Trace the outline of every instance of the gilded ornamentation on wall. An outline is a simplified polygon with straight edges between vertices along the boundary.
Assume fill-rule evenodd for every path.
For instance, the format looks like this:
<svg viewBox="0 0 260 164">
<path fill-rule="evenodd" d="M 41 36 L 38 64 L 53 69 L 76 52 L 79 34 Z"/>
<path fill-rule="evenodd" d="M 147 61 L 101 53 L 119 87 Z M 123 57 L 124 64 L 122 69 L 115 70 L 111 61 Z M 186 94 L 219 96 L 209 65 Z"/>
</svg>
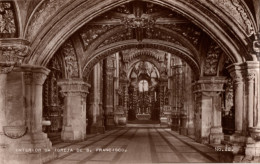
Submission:
<svg viewBox="0 0 260 164">
<path fill-rule="evenodd" d="M 4 38 L 15 37 L 17 36 L 17 30 L 15 17 L 15 13 L 13 5 L 11 2 L 0 2 L 0 38 Z"/>
<path fill-rule="evenodd" d="M 215 43 L 213 41 L 210 45 L 205 61 L 204 70 L 204 75 L 209 76 L 213 76 L 217 75 L 219 59 L 222 53 L 223 53 L 222 49 Z"/>
<path fill-rule="evenodd" d="M 167 41 L 178 45 L 182 46 L 182 44 L 174 38 L 176 38 L 176 37 L 171 35 L 169 32 L 164 31 L 157 28 L 149 28 L 148 30 L 147 28 L 145 35 L 146 33 L 146 38 L 149 39 L 155 39 Z"/>
<path fill-rule="evenodd" d="M 154 26 L 155 22 L 155 20 L 151 18 L 147 17 L 135 18 L 137 17 L 134 17 L 130 18 L 124 18 L 122 22 L 127 28 L 152 28 Z"/>
<path fill-rule="evenodd" d="M 85 26 L 80 30 L 80 34 L 83 44 L 84 48 L 87 49 L 87 47 L 91 45 L 92 42 L 103 34 L 107 32 L 116 26 L 112 25 L 87 25 L 89 26 Z"/>
<path fill-rule="evenodd" d="M 234 104 L 233 103 L 234 96 L 233 93 L 234 93 L 233 88 L 233 82 L 231 78 L 229 78 L 226 85 L 225 94 L 225 111 L 230 111 Z"/>
<path fill-rule="evenodd" d="M 180 34 L 186 38 L 187 39 L 191 41 L 196 48 L 198 48 L 199 44 L 199 39 L 202 33 L 200 29 L 196 26 L 192 24 L 167 24 L 163 25 L 163 26 L 173 31 L 178 33 L 179 34 Z"/>
<path fill-rule="evenodd" d="M 130 29 L 126 29 L 124 30 L 119 32 L 118 30 L 118 33 L 110 37 L 104 41 L 102 43 L 98 48 L 102 47 L 106 45 L 112 44 L 113 43 L 122 41 L 126 40 L 135 39 L 133 38 L 134 34 L 133 36 L 133 31 Z"/>
<path fill-rule="evenodd" d="M 71 41 L 72 40 L 69 40 L 63 44 L 61 50 L 62 54 L 64 55 L 64 59 L 66 67 L 65 66 L 66 70 L 66 73 L 68 78 L 75 78 L 79 76 L 79 68 L 78 64 L 77 57 L 75 50 Z"/>
</svg>

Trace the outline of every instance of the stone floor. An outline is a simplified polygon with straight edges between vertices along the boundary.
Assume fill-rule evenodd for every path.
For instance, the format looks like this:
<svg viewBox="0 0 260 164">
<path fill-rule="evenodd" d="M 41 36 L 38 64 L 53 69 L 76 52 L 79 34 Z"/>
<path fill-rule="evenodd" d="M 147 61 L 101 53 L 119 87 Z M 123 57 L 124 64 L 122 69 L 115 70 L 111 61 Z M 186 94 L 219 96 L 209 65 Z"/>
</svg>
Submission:
<svg viewBox="0 0 260 164">
<path fill-rule="evenodd" d="M 197 163 L 209 163 L 213 162 L 215 163 L 219 161 L 219 154 L 212 148 L 195 142 L 190 138 L 182 136 L 175 132 L 174 132 L 167 128 L 157 127 L 124 127 L 126 128 L 121 128 L 110 131 L 103 134 L 89 136 L 86 141 L 74 143 L 59 143 L 53 146 L 58 153 L 58 158 L 48 163 L 49 164 L 53 164 L 96 163 L 167 163 L 190 163 L 188 162 Z"/>
</svg>

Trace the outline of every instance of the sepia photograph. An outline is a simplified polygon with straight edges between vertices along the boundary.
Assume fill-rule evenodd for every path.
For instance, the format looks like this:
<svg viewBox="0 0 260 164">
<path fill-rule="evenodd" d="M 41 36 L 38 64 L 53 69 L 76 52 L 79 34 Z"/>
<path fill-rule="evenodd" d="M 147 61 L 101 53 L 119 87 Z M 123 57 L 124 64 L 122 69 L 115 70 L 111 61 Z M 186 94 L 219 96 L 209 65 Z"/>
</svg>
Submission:
<svg viewBox="0 0 260 164">
<path fill-rule="evenodd" d="M 0 164 L 131 164 L 198 163 L 260 163 L 260 14 L 260 0 L 0 0 Z"/>
</svg>

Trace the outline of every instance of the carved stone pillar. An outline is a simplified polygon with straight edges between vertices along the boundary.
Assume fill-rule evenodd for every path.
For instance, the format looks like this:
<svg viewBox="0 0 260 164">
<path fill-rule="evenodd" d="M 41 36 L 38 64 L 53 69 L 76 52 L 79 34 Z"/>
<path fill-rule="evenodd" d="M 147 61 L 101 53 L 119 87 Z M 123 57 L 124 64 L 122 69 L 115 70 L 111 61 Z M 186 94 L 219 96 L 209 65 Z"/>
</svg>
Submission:
<svg viewBox="0 0 260 164">
<path fill-rule="evenodd" d="M 81 79 L 63 79 L 58 81 L 58 85 L 61 87 L 61 91 L 65 97 L 64 99 L 65 111 L 62 113 L 64 114 L 63 119 L 63 125 L 62 129 L 61 138 L 64 141 L 81 141 L 85 139 L 86 135 L 86 98 L 88 91 L 88 89 L 90 85 L 86 83 Z"/>
<path fill-rule="evenodd" d="M 194 88 L 194 92 L 196 95 L 196 100 L 195 98 L 196 104 L 195 114 L 196 112 L 195 119 L 196 123 L 195 124 L 195 139 L 200 142 L 205 143 L 207 143 L 220 144 L 220 143 L 224 136 L 222 131 L 221 120 L 221 100 L 220 93 L 224 91 L 223 88 L 224 83 L 226 82 L 223 77 L 201 77 L 200 80 L 195 83 Z"/>
</svg>

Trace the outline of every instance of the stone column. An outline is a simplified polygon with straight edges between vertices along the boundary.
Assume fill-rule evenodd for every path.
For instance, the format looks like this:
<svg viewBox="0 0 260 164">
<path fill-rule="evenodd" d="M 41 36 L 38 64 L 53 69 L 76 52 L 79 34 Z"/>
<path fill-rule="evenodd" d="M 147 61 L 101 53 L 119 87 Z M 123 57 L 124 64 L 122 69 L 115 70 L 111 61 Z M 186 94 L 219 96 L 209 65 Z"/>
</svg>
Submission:
<svg viewBox="0 0 260 164">
<path fill-rule="evenodd" d="M 196 102 L 196 108 L 195 112 L 199 114 L 200 115 L 196 115 L 195 134 L 196 140 L 200 142 L 205 143 L 220 144 L 221 140 L 223 140 L 224 135 L 223 135 L 221 123 L 221 100 L 220 93 L 224 91 L 223 86 L 226 81 L 225 81 L 224 77 L 201 77 L 200 80 L 195 83 L 194 93 L 197 95 Z"/>
<path fill-rule="evenodd" d="M 162 76 L 159 82 L 159 97 L 160 113 L 160 124 L 163 125 L 168 125 L 168 121 L 167 116 L 164 111 L 165 107 L 164 109 L 165 105 L 166 89 L 168 86 L 168 79 L 166 78 L 162 78 Z"/>
<path fill-rule="evenodd" d="M 242 134 L 243 128 L 243 97 L 244 92 L 243 87 L 244 87 L 244 83 L 242 75 L 242 73 L 237 71 L 238 72 L 232 72 L 231 75 L 233 79 L 234 84 L 234 95 L 235 119 L 235 133 L 240 134 Z"/>
<path fill-rule="evenodd" d="M 178 78 L 178 103 L 179 101 L 178 105 L 180 116 L 180 124 L 179 133 L 183 135 L 187 135 L 187 124 L 188 120 L 187 113 L 187 108 L 183 105 L 188 102 L 187 101 L 187 99 L 185 102 L 185 96 L 187 95 L 183 93 L 187 93 L 186 88 L 187 86 L 185 85 L 186 65 L 184 62 L 183 64 L 179 66 L 177 70 Z"/>
<path fill-rule="evenodd" d="M 52 149 L 52 143 L 48 138 L 46 133 L 42 132 L 42 121 L 43 103 L 42 99 L 43 93 L 42 94 L 43 88 L 43 84 L 47 77 L 50 71 L 47 68 L 39 66 L 23 65 L 25 66 L 21 66 L 21 71 L 23 71 L 24 87 L 25 108 L 27 132 L 26 135 L 21 138 L 19 145 L 19 149 L 23 149 L 40 150 L 31 154 L 26 154 L 27 158 L 23 158 L 21 159 L 31 161 L 28 163 L 41 163 L 49 160 L 53 158 L 53 152 L 45 152 L 44 150 Z"/>
<path fill-rule="evenodd" d="M 102 89 L 101 89 L 103 84 L 102 81 L 102 77 L 103 73 L 101 71 L 101 64 L 99 63 L 97 63 L 94 67 L 90 76 L 91 76 L 91 80 L 90 82 L 91 86 L 90 93 L 88 97 L 89 100 L 88 105 L 89 103 L 88 115 L 89 117 L 88 132 L 92 134 L 100 133 L 104 133 L 105 131 L 104 122 L 102 102 L 102 94 L 101 96 Z"/>
<path fill-rule="evenodd" d="M 186 66 L 185 77 L 185 82 L 184 97 L 184 102 L 185 100 L 184 107 L 185 111 L 187 111 L 187 135 L 192 136 L 194 135 L 194 102 L 194 96 L 192 92 L 192 71 L 190 67 L 188 66 Z"/>
<path fill-rule="evenodd" d="M 65 108 L 63 114 L 63 125 L 61 135 L 61 139 L 64 141 L 81 141 L 85 139 L 86 135 L 86 98 L 90 85 L 86 83 L 81 79 L 63 79 L 58 81 L 58 85 L 61 87 L 61 91 L 65 97 L 64 102 Z"/>
<path fill-rule="evenodd" d="M 233 80 L 234 96 L 235 119 L 235 132 L 232 136 L 231 135 L 229 140 L 232 142 L 233 146 L 233 153 L 236 154 L 244 152 L 243 148 L 245 144 L 247 132 L 247 127 L 246 129 L 247 124 L 247 120 L 246 116 L 247 114 L 247 110 L 245 106 L 245 102 L 244 100 L 245 94 L 244 90 L 245 84 L 244 77 L 244 73 L 241 66 L 241 63 L 235 63 L 227 68 Z"/>
<path fill-rule="evenodd" d="M 42 96 L 43 84 L 47 77 L 50 71 L 47 68 L 38 66 L 23 66 L 22 68 L 24 71 L 25 92 L 25 100 L 26 106 L 27 120 L 26 120 L 29 132 L 33 134 L 34 136 L 39 134 L 39 136 L 43 135 L 45 136 L 42 131 Z M 38 137 L 34 138 L 35 139 Z"/>
<path fill-rule="evenodd" d="M 103 83 L 104 84 L 103 91 L 104 95 L 103 100 L 104 98 L 103 102 L 105 115 L 105 128 L 108 130 L 110 130 L 114 128 L 115 127 L 114 118 L 114 105 L 113 107 L 114 86 L 113 88 L 114 83 L 113 79 L 114 73 L 114 68 L 109 67 L 105 66 L 103 72 L 104 70 L 104 74 Z M 103 63 L 106 64 L 106 62 Z"/>
<path fill-rule="evenodd" d="M 187 121 L 186 119 L 187 117 L 183 111 L 183 93 L 182 95 L 183 89 L 182 91 L 183 85 L 182 87 L 183 83 L 182 74 L 183 73 L 182 68 L 181 62 L 180 61 L 179 65 L 176 65 L 172 67 L 173 71 L 174 80 L 174 88 L 173 86 L 174 93 L 173 91 L 174 97 L 173 105 L 172 122 L 172 130 L 178 131 L 182 133 L 183 135 L 183 130 L 180 131 L 181 125 L 181 115 L 183 116 L 182 125 L 185 126 Z"/>
<path fill-rule="evenodd" d="M 120 85 L 120 93 L 121 91 L 120 95 L 124 98 L 122 98 L 122 104 L 120 104 L 117 108 L 117 110 L 115 114 L 115 118 L 116 124 L 121 125 L 125 125 L 127 124 L 128 112 L 128 85 L 129 81 L 128 81 L 127 77 L 120 77 L 119 81 Z"/>
</svg>

